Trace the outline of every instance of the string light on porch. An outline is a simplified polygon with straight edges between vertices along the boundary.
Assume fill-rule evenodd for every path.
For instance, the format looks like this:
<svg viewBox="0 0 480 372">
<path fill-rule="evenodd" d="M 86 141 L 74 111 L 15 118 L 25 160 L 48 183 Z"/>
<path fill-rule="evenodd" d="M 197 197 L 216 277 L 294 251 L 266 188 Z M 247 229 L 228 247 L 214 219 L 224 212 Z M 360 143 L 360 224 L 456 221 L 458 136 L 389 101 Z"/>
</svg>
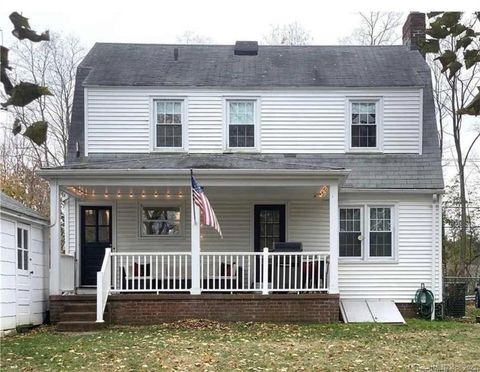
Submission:
<svg viewBox="0 0 480 372">
<path fill-rule="evenodd" d="M 142 191 L 141 197 L 144 198 L 146 197 L 145 191 Z"/>
<path fill-rule="evenodd" d="M 121 198 L 121 193 L 119 190 L 117 193 L 117 198 Z"/>
<path fill-rule="evenodd" d="M 159 192 L 155 191 L 154 196 L 154 198 L 158 198 L 158 193 Z"/>
<path fill-rule="evenodd" d="M 328 186 L 325 186 L 325 185 L 320 188 L 319 192 L 318 192 L 314 194 L 314 198 L 322 199 L 326 197 L 328 193 Z"/>
<path fill-rule="evenodd" d="M 133 198 L 133 194 L 132 191 L 130 191 L 129 196 L 131 198 Z"/>
</svg>

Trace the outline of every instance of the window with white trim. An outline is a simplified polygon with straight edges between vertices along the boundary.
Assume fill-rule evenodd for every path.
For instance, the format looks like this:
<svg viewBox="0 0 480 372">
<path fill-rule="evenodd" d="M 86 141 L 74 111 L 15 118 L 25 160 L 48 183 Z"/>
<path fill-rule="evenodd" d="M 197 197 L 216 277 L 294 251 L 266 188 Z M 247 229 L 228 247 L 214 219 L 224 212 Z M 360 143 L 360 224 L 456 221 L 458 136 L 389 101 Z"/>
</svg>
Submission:
<svg viewBox="0 0 480 372">
<path fill-rule="evenodd" d="M 373 101 L 350 101 L 350 135 L 351 133 L 350 146 L 352 149 L 367 148 L 374 149 L 378 148 L 378 144 L 379 140 L 378 135 L 378 113 L 377 102 Z"/>
<path fill-rule="evenodd" d="M 227 148 L 255 148 L 255 143 L 256 100 L 227 100 Z"/>
<path fill-rule="evenodd" d="M 154 106 L 155 112 L 154 116 L 155 130 L 155 148 L 162 148 L 179 149 L 183 147 L 182 139 L 183 137 L 183 130 L 182 128 L 184 120 L 183 109 L 183 100 L 154 100 Z"/>
<path fill-rule="evenodd" d="M 361 205 L 361 206 L 340 207 L 339 212 L 339 257 L 363 260 L 391 259 L 395 258 L 394 241 L 394 206 Z"/>
<path fill-rule="evenodd" d="M 140 226 L 141 236 L 147 237 L 150 236 L 182 236 L 182 209 L 180 205 L 140 205 L 140 211 L 141 217 Z"/>
<path fill-rule="evenodd" d="M 29 230 L 25 228 L 19 227 L 17 229 L 17 268 L 20 270 L 28 270 L 29 262 Z"/>
<path fill-rule="evenodd" d="M 370 207 L 369 210 L 369 257 L 392 257 L 392 211 L 390 207 Z"/>
<path fill-rule="evenodd" d="M 357 207 L 353 208 L 340 208 L 340 234 L 339 238 L 340 246 L 340 257 L 362 257 L 362 243 L 361 239 L 362 231 L 362 209 Z"/>
</svg>

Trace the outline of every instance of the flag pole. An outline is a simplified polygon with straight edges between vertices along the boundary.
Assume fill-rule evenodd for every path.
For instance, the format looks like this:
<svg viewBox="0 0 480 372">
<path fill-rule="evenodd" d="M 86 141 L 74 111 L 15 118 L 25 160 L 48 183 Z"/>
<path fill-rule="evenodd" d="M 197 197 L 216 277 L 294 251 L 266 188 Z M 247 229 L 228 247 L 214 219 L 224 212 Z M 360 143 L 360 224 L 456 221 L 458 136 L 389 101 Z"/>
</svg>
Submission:
<svg viewBox="0 0 480 372">
<path fill-rule="evenodd" d="M 190 185 L 191 193 L 192 211 L 195 224 L 196 222 L 195 209 L 195 205 L 193 197 L 193 170 L 191 167 L 190 172 Z"/>
</svg>

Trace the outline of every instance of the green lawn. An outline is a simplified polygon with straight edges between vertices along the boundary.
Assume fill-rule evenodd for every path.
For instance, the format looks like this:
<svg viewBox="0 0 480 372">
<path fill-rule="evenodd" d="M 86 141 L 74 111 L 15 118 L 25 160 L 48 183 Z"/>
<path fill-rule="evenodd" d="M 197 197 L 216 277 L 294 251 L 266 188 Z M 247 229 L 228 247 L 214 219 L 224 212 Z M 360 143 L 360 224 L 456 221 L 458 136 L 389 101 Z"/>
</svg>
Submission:
<svg viewBox="0 0 480 372">
<path fill-rule="evenodd" d="M 480 311 L 469 309 L 470 319 L 462 321 L 445 321 L 431 322 L 410 319 L 407 326 L 371 325 L 352 325 L 338 324 L 322 325 L 231 323 L 219 323 L 207 321 L 189 321 L 146 327 L 114 327 L 92 334 L 56 334 L 51 327 L 43 327 L 29 334 L 10 336 L 1 340 L 1 371 L 20 370 L 26 371 L 57 370 L 131 371 L 138 370 L 266 370 L 375 370 L 465 370 L 479 367 L 480 343 L 480 324 L 473 324 L 473 315 L 480 315 Z"/>
</svg>

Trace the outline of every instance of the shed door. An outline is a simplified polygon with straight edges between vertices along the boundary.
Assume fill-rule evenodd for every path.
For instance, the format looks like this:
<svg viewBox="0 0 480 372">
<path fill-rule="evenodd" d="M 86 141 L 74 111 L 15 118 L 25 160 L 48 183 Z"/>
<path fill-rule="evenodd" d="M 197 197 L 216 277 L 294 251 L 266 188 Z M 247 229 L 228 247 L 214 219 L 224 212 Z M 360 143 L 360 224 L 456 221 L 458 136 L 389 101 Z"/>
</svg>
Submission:
<svg viewBox="0 0 480 372">
<path fill-rule="evenodd" d="M 30 229 L 29 225 L 17 224 L 16 254 L 17 258 L 16 267 L 16 321 L 17 325 L 26 325 L 31 323 L 31 276 L 33 273 L 31 265 L 31 258 L 30 254 L 31 246 Z"/>
</svg>

